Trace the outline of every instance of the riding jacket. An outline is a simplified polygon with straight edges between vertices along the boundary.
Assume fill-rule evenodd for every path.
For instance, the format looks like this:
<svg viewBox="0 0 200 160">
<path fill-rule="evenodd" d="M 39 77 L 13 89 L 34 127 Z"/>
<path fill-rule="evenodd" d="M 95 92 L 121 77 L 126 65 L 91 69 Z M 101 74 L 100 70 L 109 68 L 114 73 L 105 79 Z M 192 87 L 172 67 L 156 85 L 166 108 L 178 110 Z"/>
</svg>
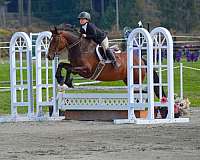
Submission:
<svg viewBox="0 0 200 160">
<path fill-rule="evenodd" d="M 106 33 L 95 26 L 94 24 L 90 23 L 86 23 L 86 24 L 81 26 L 80 30 L 81 34 L 86 34 L 86 38 L 85 36 L 86 39 L 91 39 L 98 44 L 102 44 L 100 43 L 107 37 Z"/>
</svg>

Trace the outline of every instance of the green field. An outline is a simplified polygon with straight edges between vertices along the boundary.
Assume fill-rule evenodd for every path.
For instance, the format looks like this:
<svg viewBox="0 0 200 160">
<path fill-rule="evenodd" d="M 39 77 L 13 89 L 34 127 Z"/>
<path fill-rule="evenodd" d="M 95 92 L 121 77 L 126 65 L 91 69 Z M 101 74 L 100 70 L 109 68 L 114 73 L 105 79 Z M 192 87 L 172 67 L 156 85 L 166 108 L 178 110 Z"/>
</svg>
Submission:
<svg viewBox="0 0 200 160">
<path fill-rule="evenodd" d="M 184 83 L 183 87 L 184 93 L 184 97 L 188 97 L 191 102 L 191 106 L 194 107 L 199 107 L 200 105 L 200 75 L 199 77 L 200 71 L 198 70 L 193 70 L 185 68 L 183 70 L 183 77 Z M 10 112 L 10 92 L 8 91 L 1 91 L 0 94 L 0 114 L 9 114 Z M 10 85 L 8 82 L 10 81 L 9 64 L 5 62 L 4 64 L 0 64 L 0 87 L 9 87 Z M 180 91 L 180 78 L 179 69 L 174 69 L 174 81 L 175 79 L 174 85 L 175 89 L 175 93 L 179 95 Z M 187 62 L 183 60 L 182 62 L 184 66 L 196 68 L 200 68 L 200 61 L 196 62 Z M 111 86 L 123 85 L 123 82 L 121 81 L 115 81 L 111 82 L 103 82 L 100 84 L 99 85 Z M 174 66 L 179 66 L 179 63 L 175 63 Z M 35 75 L 35 70 L 33 70 L 33 75 Z M 51 73 L 50 76 L 48 77 L 51 77 Z M 21 110 L 24 111 L 24 109 Z"/>
</svg>

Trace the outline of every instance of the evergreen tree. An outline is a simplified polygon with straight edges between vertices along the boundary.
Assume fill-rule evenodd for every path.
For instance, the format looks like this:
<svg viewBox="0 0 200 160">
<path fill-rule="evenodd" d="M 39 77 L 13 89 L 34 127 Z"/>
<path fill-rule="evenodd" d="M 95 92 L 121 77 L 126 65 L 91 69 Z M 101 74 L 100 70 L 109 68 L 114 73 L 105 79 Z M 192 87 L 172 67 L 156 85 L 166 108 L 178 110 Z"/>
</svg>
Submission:
<svg viewBox="0 0 200 160">
<path fill-rule="evenodd" d="M 169 0 L 165 1 L 153 0 L 119 0 L 119 17 L 120 29 L 123 29 L 126 25 L 132 28 L 136 27 L 139 20 L 143 21 L 145 28 L 147 23 L 150 23 L 150 27 L 163 26 L 167 28 L 175 30 L 178 32 L 189 32 L 200 29 L 200 0 Z M 104 0 L 104 3 L 102 3 L 103 0 L 99 1 L 95 0 L 57 0 L 33 0 L 32 3 L 32 16 L 34 16 L 49 22 L 53 24 L 68 23 L 74 24 L 78 24 L 77 15 L 82 11 L 86 11 L 91 13 L 92 21 L 98 26 L 104 29 L 109 29 L 113 28 L 116 24 L 116 0 Z M 105 4 L 106 5 L 95 10 L 95 3 L 99 5 Z M 104 12 L 98 10 L 102 8 Z M 0 0 L 1 4 L 4 0 Z"/>
</svg>

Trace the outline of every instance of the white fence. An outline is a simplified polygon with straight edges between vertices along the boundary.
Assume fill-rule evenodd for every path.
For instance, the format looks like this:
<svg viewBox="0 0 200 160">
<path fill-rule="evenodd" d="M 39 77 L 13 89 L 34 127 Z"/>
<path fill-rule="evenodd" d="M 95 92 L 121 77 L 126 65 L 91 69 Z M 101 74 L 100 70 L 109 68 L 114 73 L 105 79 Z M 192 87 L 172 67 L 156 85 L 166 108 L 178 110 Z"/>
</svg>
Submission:
<svg viewBox="0 0 200 160">
<path fill-rule="evenodd" d="M 53 120 L 63 118 L 58 116 L 58 109 L 82 109 L 86 110 L 91 108 L 99 110 L 128 110 L 129 115 L 127 120 L 116 120 L 115 123 L 140 123 L 138 124 L 157 123 L 188 122 L 189 119 L 174 118 L 173 75 L 173 44 L 171 36 L 167 30 L 163 28 L 158 28 L 152 31 L 151 36 L 145 29 L 140 28 L 133 30 L 128 40 L 128 73 L 128 96 L 125 94 L 105 94 L 101 95 L 97 94 L 84 94 L 84 96 L 75 96 L 64 93 L 57 94 L 56 90 L 57 88 L 54 76 L 56 68 L 56 61 L 52 61 L 51 65 L 45 57 L 48 51 L 49 43 L 51 32 L 41 32 L 37 38 L 35 51 L 36 59 L 36 112 L 34 112 L 33 97 L 32 61 L 32 47 L 31 40 L 27 34 L 23 32 L 18 32 L 13 35 L 10 44 L 10 61 L 11 67 L 10 71 L 11 81 L 11 116 L 0 120 L 3 121 L 39 120 L 45 120 L 43 119 Z M 154 101 L 153 88 L 155 85 L 159 86 L 159 91 L 164 86 L 168 86 L 168 101 L 165 105 Z M 134 78 L 132 73 L 135 68 L 139 69 L 139 75 L 141 78 L 141 69 L 146 68 L 148 76 L 147 83 L 144 85 L 140 78 L 139 84 L 134 84 L 133 81 Z M 165 119 L 154 119 L 154 106 L 163 106 L 168 107 L 168 117 Z M 153 53 L 157 51 L 160 55 L 162 49 L 167 50 L 167 65 L 162 64 L 160 59 L 158 64 L 153 64 Z M 134 110 L 139 109 L 145 109 L 147 106 L 149 113 L 146 120 L 137 119 L 134 115 Z M 132 59 L 133 57 L 132 53 L 134 48 L 135 49 L 139 50 L 140 61 L 139 65 L 133 65 Z M 53 106 L 53 116 L 51 117 L 43 114 L 43 107 L 47 106 Z M 158 69 L 160 81 L 159 84 L 153 84 L 153 69 Z M 28 111 L 25 117 L 19 116 L 17 112 L 18 108 L 26 106 Z M 141 65 L 142 50 L 146 50 L 147 54 L 147 65 L 145 66 Z M 168 74 L 168 79 L 166 83 L 162 83 L 162 75 L 161 70 L 166 67 Z M 45 70 L 45 81 L 42 80 L 42 70 Z M 147 94 L 143 94 L 143 88 L 148 87 Z M 139 94 L 135 94 L 134 90 L 139 87 Z M 50 88 L 53 88 L 52 98 L 50 98 Z M 93 99 L 87 101 L 79 99 L 82 97 L 85 99 Z M 20 63 L 16 63 L 16 57 L 18 57 Z M 51 77 L 53 81 L 49 83 L 49 77 Z M 58 105 L 58 99 L 63 102 Z M 27 83 L 23 84 L 25 79 L 27 79 Z M 160 91 L 160 99 L 163 96 Z M 42 62 L 42 58 L 44 58 L 44 65 Z M 133 44 L 138 44 L 135 48 Z M 17 78 L 19 73 L 19 81 Z M 126 104 L 126 99 L 129 102 Z M 73 106 L 71 102 L 75 103 Z M 121 106 L 115 104 L 122 104 Z M 77 98 L 77 100 L 73 99 Z"/>
</svg>

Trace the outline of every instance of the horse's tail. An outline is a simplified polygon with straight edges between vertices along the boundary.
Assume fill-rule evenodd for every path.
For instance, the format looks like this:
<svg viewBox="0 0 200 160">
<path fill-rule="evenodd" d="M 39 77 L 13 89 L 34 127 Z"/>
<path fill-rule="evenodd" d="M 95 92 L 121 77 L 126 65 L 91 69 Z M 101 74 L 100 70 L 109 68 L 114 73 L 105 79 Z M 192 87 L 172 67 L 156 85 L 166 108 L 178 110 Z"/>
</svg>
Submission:
<svg viewBox="0 0 200 160">
<path fill-rule="evenodd" d="M 159 83 L 159 77 L 156 71 L 154 69 L 153 72 L 154 83 Z M 159 86 L 154 86 L 154 91 L 156 96 L 159 98 Z M 162 87 L 162 96 L 165 97 L 166 97 L 166 94 L 165 94 L 163 86 Z M 143 58 L 141 59 L 143 60 L 145 65 L 147 65 L 147 61 Z"/>
</svg>

